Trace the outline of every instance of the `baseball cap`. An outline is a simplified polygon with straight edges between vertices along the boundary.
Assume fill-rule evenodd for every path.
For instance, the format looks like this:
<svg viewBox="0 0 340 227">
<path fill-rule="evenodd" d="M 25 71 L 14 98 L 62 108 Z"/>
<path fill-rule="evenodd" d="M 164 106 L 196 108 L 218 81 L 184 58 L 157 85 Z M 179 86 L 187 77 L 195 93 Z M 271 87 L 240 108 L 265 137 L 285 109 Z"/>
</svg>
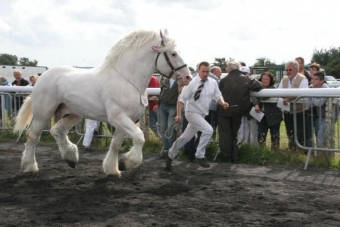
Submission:
<svg viewBox="0 0 340 227">
<path fill-rule="evenodd" d="M 250 71 L 249 67 L 245 66 L 241 66 L 240 71 L 244 73 L 249 73 Z"/>
</svg>

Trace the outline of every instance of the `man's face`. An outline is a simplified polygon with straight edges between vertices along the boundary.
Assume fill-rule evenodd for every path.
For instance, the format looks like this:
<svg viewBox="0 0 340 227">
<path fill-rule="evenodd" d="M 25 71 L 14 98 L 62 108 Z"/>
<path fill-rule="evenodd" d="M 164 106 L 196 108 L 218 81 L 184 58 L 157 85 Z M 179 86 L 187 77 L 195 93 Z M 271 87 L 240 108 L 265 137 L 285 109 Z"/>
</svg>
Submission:
<svg viewBox="0 0 340 227">
<path fill-rule="evenodd" d="M 14 75 L 15 80 L 20 81 L 22 78 L 22 74 L 20 72 L 16 72 L 12 75 Z"/>
<path fill-rule="evenodd" d="M 201 65 L 198 71 L 198 73 L 200 77 L 202 80 L 206 80 L 208 78 L 209 72 L 209 67 L 202 65 Z"/>
<path fill-rule="evenodd" d="M 321 79 L 317 76 L 312 75 L 311 78 L 311 82 L 314 88 L 321 88 L 324 82 L 324 80 L 319 80 Z"/>
<path fill-rule="evenodd" d="M 296 74 L 297 76 L 298 70 L 296 68 L 295 69 L 293 64 L 289 64 L 290 65 L 287 65 L 285 70 L 286 70 L 287 77 L 288 76 L 291 80 Z"/>
<path fill-rule="evenodd" d="M 215 75 L 219 78 L 220 78 L 222 73 L 221 70 L 222 69 L 216 68 L 214 72 L 214 76 Z"/>
</svg>

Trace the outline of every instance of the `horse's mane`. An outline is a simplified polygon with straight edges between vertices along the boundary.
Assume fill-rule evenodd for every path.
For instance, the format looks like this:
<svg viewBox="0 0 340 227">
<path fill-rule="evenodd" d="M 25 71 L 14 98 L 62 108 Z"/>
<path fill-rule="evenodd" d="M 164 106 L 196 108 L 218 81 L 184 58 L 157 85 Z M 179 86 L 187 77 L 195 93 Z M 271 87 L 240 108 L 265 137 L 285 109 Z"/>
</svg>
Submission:
<svg viewBox="0 0 340 227">
<path fill-rule="evenodd" d="M 155 39 L 160 37 L 158 33 L 154 31 L 139 30 L 134 32 L 133 32 L 128 35 L 116 43 L 111 49 L 105 59 L 104 66 L 105 68 L 110 66 L 114 64 L 121 55 L 127 50 L 131 50 L 138 51 L 139 48 Z M 169 39 L 164 50 L 166 51 L 172 49 L 174 49 L 175 45 L 175 41 L 173 39 Z M 151 50 L 151 45 L 150 48 Z"/>
</svg>

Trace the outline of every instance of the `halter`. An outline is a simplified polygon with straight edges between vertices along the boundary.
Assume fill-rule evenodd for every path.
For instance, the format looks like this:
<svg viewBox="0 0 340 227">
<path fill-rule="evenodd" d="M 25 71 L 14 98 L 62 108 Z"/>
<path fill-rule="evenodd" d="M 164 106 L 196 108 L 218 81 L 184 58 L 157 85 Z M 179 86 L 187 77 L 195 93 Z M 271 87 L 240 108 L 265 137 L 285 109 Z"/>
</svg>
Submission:
<svg viewBox="0 0 340 227">
<path fill-rule="evenodd" d="M 176 68 L 174 68 L 169 59 L 168 55 L 167 54 L 165 50 L 163 53 L 167 63 L 170 67 L 172 70 L 170 74 L 168 75 L 163 74 L 157 67 L 157 62 L 159 57 L 161 53 L 158 53 L 155 61 L 155 65 L 156 69 L 161 75 L 166 77 L 167 78 L 171 78 L 174 73 L 179 70 L 183 68 L 187 67 L 187 64 L 185 64 Z M 161 46 L 165 47 L 165 46 L 162 34 L 161 33 L 161 38 L 162 38 L 161 42 Z"/>
</svg>

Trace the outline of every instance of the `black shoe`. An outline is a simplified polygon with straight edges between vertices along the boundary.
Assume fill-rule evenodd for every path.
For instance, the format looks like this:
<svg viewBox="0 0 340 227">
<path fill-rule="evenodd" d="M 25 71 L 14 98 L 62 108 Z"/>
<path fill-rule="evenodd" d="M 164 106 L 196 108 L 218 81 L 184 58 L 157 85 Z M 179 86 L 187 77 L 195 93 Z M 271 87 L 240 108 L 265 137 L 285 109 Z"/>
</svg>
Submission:
<svg viewBox="0 0 340 227">
<path fill-rule="evenodd" d="M 169 151 L 164 151 L 163 154 L 164 154 L 165 164 L 165 169 L 167 170 L 171 170 L 172 159 L 169 157 L 168 152 Z"/>
<path fill-rule="evenodd" d="M 210 166 L 211 165 L 207 162 L 206 158 L 201 158 L 203 159 L 196 158 L 196 163 L 198 163 L 201 167 L 205 168 L 209 168 Z"/>
</svg>

